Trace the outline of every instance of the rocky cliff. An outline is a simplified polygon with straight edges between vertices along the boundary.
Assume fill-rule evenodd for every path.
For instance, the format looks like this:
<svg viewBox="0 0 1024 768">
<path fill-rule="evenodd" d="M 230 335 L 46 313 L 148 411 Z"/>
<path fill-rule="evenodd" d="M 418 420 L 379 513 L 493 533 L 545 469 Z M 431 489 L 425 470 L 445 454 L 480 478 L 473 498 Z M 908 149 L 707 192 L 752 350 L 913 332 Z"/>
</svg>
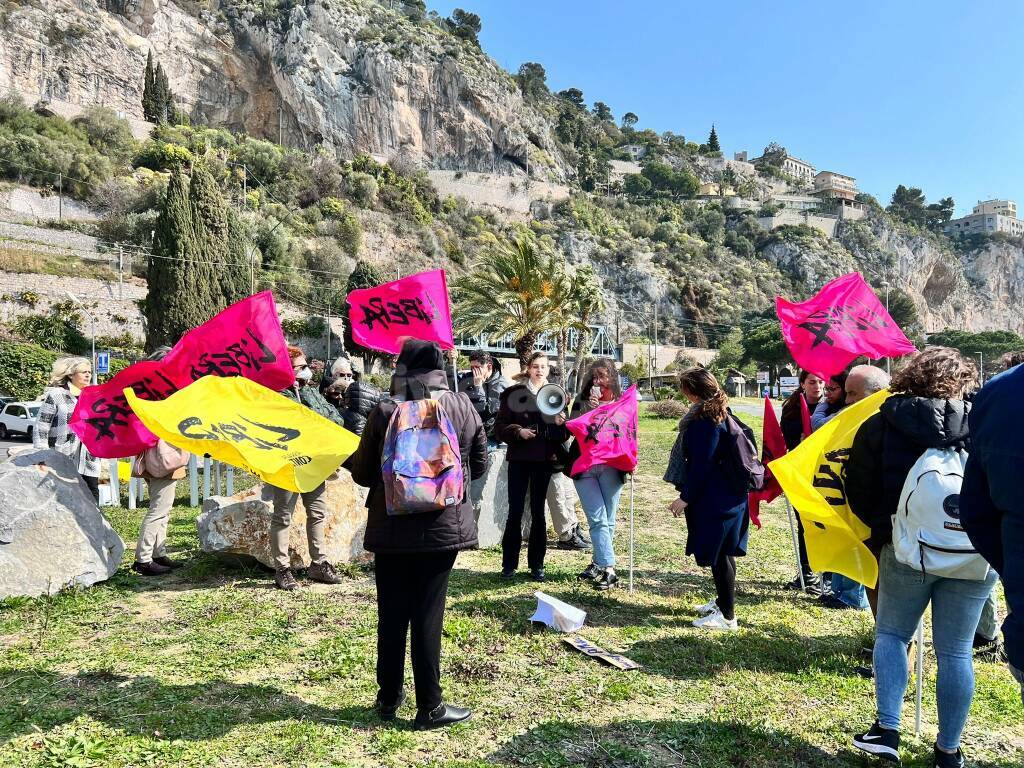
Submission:
<svg viewBox="0 0 1024 768">
<path fill-rule="evenodd" d="M 148 51 L 164 66 L 181 107 L 197 121 L 263 136 L 306 149 L 322 146 L 349 157 L 361 152 L 434 168 L 497 171 L 561 182 L 568 172 L 554 140 L 549 118 L 524 100 L 512 77 L 470 43 L 451 36 L 427 20 L 416 21 L 371 0 L 314 0 L 293 5 L 226 0 L 208 5 L 157 0 L 33 0 L 0 14 L 0 93 L 13 89 L 32 100 L 43 97 L 85 106 L 106 105 L 129 117 L 141 117 L 143 74 Z"/>
</svg>

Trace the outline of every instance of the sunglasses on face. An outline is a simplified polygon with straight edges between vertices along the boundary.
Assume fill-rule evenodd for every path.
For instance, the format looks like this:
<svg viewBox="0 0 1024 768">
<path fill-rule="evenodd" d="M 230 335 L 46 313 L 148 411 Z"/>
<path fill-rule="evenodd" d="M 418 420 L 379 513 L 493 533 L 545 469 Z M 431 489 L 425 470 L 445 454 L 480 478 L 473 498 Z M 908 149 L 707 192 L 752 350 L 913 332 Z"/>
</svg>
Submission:
<svg viewBox="0 0 1024 768">
<path fill-rule="evenodd" d="M 841 390 L 842 389 L 838 386 L 830 385 L 832 386 L 827 386 L 826 385 L 825 390 L 829 392 L 836 392 Z"/>
<path fill-rule="evenodd" d="M 348 379 L 353 378 L 354 373 L 339 373 L 336 378 L 341 378 Z"/>
</svg>

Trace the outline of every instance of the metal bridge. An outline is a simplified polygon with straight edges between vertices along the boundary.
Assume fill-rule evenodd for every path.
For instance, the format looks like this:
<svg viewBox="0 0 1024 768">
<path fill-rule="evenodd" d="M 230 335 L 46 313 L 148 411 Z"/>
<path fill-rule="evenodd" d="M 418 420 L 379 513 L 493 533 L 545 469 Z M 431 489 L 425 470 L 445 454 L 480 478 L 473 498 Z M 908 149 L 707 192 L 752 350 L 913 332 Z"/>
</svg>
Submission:
<svg viewBox="0 0 1024 768">
<path fill-rule="evenodd" d="M 456 348 L 464 352 L 480 349 L 496 355 L 516 357 L 515 338 L 511 333 L 495 338 L 485 333 L 477 336 L 466 334 L 458 335 L 455 340 Z M 605 326 L 592 325 L 589 355 L 596 357 L 608 357 L 616 361 L 620 360 L 620 349 L 614 342 L 614 338 L 607 333 Z M 552 356 L 557 353 L 557 340 L 552 334 L 541 334 L 535 346 L 535 350 L 542 351 Z M 579 334 L 577 330 L 570 330 L 567 347 L 567 360 L 574 360 L 574 352 Z"/>
</svg>

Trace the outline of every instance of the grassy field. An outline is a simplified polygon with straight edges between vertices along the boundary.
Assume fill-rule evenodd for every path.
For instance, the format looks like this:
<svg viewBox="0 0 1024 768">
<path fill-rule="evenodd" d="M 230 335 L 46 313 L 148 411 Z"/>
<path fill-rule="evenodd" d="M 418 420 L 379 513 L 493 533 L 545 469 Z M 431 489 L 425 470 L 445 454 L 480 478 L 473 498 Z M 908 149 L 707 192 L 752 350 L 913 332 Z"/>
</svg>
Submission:
<svg viewBox="0 0 1024 768">
<path fill-rule="evenodd" d="M 874 716 L 872 683 L 853 674 L 871 640 L 870 615 L 821 609 L 811 599 L 780 588 L 794 573 L 784 506 L 764 511 L 765 529 L 751 534 L 750 554 L 739 567 L 738 634 L 708 635 L 692 628 L 693 608 L 714 594 L 709 575 L 683 556 L 684 528 L 665 511 L 672 494 L 660 480 L 673 438 L 673 421 L 642 420 L 642 463 L 636 481 L 636 591 L 599 594 L 578 585 L 573 576 L 588 562 L 585 555 L 551 550 L 545 590 L 589 611 L 584 637 L 642 663 L 642 671 L 620 672 L 569 649 L 555 632 L 532 629 L 533 584 L 525 582 L 500 583 L 498 551 L 461 554 L 451 584 L 442 666 L 447 698 L 474 708 L 473 720 L 445 731 L 423 733 L 412 730 L 413 705 L 407 703 L 395 725 L 379 724 L 369 707 L 374 697 L 375 610 L 372 574 L 356 570 L 340 587 L 307 586 L 294 595 L 273 590 L 265 573 L 231 569 L 197 550 L 193 508 L 176 506 L 172 522 L 173 554 L 190 564 L 166 580 L 143 580 L 123 567 L 107 584 L 42 599 L 16 599 L 0 603 L 0 766 L 184 766 L 483 765 L 570 766 L 868 766 L 849 744 L 850 733 L 869 725 Z M 979 662 L 977 692 L 964 743 L 970 765 L 1008 768 L 1024 764 L 1024 717 L 1018 692 L 1003 666 Z M 928 767 L 935 730 L 934 657 L 928 658 L 923 738 L 906 737 L 905 765 Z M 132 543 L 142 512 L 116 509 L 110 519 L 126 540 Z M 621 554 L 627 552 L 627 493 L 616 545 Z M 912 704 L 908 694 L 905 723 L 912 728 Z M 758 430 L 760 419 L 744 416 Z"/>
</svg>

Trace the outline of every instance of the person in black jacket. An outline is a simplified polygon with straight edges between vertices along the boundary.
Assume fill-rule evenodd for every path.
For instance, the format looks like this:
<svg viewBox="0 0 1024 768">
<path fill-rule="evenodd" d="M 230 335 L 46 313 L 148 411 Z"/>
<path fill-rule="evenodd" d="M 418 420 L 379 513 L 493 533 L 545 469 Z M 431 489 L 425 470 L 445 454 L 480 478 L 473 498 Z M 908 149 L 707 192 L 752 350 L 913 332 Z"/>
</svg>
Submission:
<svg viewBox="0 0 1024 768">
<path fill-rule="evenodd" d="M 976 549 L 1002 577 L 1009 613 L 1003 624 L 1006 654 L 1012 671 L 1021 685 L 1024 700 L 1024 495 L 1021 491 L 1021 470 L 1024 465 L 1024 448 L 1020 439 L 1024 432 L 1024 409 L 1020 406 L 1024 395 L 1024 365 L 1018 364 L 988 382 L 975 397 L 970 417 L 972 452 L 967 462 L 960 499 L 960 521 Z"/>
<path fill-rule="evenodd" d="M 471 371 L 460 378 L 458 385 L 458 391 L 466 393 L 480 416 L 485 428 L 490 446 L 496 446 L 497 440 L 494 434 L 495 421 L 500 405 L 500 397 L 508 385 L 503 377 L 500 362 L 484 350 L 476 350 L 469 354 Z"/>
<path fill-rule="evenodd" d="M 393 399 L 385 399 L 370 412 L 360 444 L 349 464 L 355 483 L 370 489 L 366 504 L 369 512 L 363 546 L 374 554 L 378 609 L 377 679 L 379 687 L 376 708 L 382 720 L 393 720 L 405 697 L 403 686 L 406 636 L 411 626 L 411 651 L 417 707 L 416 728 L 435 728 L 468 719 L 470 711 L 444 703 L 440 683 L 441 638 L 448 580 L 458 552 L 478 546 L 477 527 L 468 491 L 472 477 L 484 475 L 487 467 L 486 436 L 478 414 L 466 396 L 449 391 L 440 347 L 432 343 L 409 339 L 401 349 L 391 386 L 392 397 L 404 400 L 436 398 L 450 418 L 457 433 L 463 467 L 469 469 L 464 478 L 465 494 L 460 502 L 439 511 L 394 516 L 387 513 L 382 468 L 382 452 L 390 418 L 397 406 Z"/>
<path fill-rule="evenodd" d="M 528 490 L 532 517 L 528 551 L 528 565 L 533 581 L 545 581 L 544 560 L 546 552 L 546 538 L 545 499 L 552 476 L 564 458 L 561 446 L 569 437 L 564 414 L 553 417 L 543 416 L 537 408 L 536 393 L 547 381 L 549 367 L 547 355 L 535 351 L 528 360 L 526 381 L 511 386 L 502 393 L 495 426 L 495 435 L 507 444 L 509 510 L 502 541 L 503 559 L 501 577 L 507 579 L 513 578 L 518 567 L 522 537 L 521 526 Z"/>
<path fill-rule="evenodd" d="M 787 399 L 783 405 L 780 421 L 780 426 L 788 451 L 795 449 L 803 439 L 805 426 L 803 417 L 804 409 L 801 404 L 801 400 L 807 405 L 808 418 L 823 398 L 823 390 L 825 383 L 821 378 L 803 369 L 799 375 L 799 387 Z M 823 592 L 821 579 L 812 569 L 809 563 L 802 521 L 798 510 L 794 510 L 797 518 L 800 566 L 803 577 L 803 585 L 807 592 L 819 597 Z M 801 576 L 799 575 L 786 585 L 786 589 L 801 590 Z"/>
</svg>

